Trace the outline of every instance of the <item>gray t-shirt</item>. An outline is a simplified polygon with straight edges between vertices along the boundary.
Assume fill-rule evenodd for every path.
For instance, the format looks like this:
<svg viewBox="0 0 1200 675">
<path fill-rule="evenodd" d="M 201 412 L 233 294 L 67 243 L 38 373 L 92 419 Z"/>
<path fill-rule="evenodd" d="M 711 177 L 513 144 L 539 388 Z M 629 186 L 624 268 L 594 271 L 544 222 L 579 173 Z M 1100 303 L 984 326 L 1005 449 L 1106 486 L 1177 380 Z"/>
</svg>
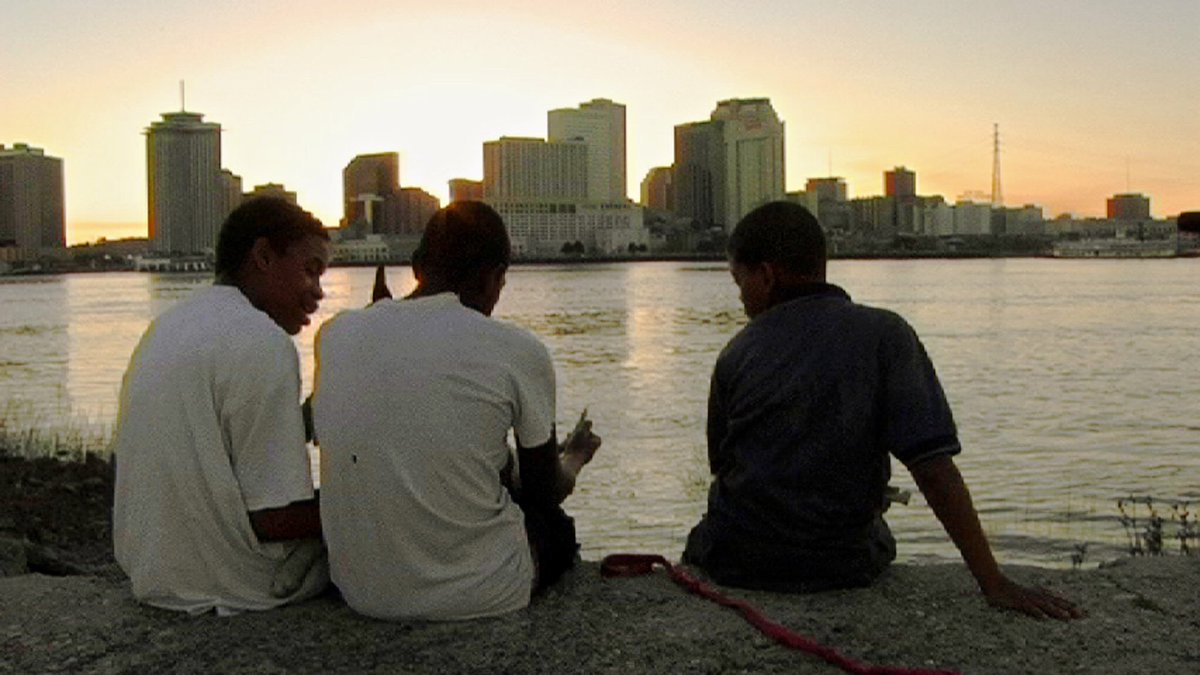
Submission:
<svg viewBox="0 0 1200 675">
<path fill-rule="evenodd" d="M 713 577 L 757 585 L 812 580 L 817 586 L 866 583 L 894 558 L 894 543 L 881 516 L 884 490 L 890 477 L 889 453 L 909 467 L 931 457 L 960 451 L 951 411 L 930 360 L 914 330 L 894 312 L 854 304 L 843 290 L 830 284 L 812 284 L 797 297 L 761 313 L 730 341 L 718 358 L 711 384 L 708 420 L 709 462 L 714 476 L 706 516 L 689 539 L 685 558 L 704 567 Z"/>
</svg>

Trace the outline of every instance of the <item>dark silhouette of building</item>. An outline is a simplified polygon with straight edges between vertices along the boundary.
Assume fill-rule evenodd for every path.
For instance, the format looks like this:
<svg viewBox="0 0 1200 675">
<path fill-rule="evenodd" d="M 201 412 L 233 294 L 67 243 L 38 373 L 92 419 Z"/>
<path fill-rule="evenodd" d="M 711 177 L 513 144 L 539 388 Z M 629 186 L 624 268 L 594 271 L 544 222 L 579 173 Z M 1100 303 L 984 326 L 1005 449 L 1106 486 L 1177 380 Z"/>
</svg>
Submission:
<svg viewBox="0 0 1200 675">
<path fill-rule="evenodd" d="M 19 142 L 10 148 L 0 145 L 0 246 L 15 246 L 33 253 L 48 248 L 65 248 L 64 191 L 63 163 L 61 159 L 45 155 L 43 150 Z"/>
<path fill-rule="evenodd" d="M 352 159 L 343 170 L 343 189 L 344 211 L 342 225 L 347 226 L 363 218 L 371 225 L 375 219 L 374 210 L 390 195 L 396 194 L 400 190 L 399 173 L 399 157 L 396 151 L 359 155 Z"/>
</svg>

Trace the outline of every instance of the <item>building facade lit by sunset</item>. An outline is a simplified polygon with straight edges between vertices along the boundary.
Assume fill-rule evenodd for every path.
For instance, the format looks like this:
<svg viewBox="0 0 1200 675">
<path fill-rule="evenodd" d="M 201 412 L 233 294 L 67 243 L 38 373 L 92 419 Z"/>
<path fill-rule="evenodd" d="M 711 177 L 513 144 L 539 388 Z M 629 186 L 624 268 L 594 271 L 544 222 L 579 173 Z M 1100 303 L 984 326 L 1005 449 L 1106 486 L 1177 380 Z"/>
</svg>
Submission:
<svg viewBox="0 0 1200 675">
<path fill-rule="evenodd" d="M 580 141 L 548 142 L 539 138 L 517 137 L 503 137 L 497 140 L 485 142 L 483 146 L 483 194 L 487 202 L 506 201 L 585 201 L 588 197 L 588 146 Z"/>
<path fill-rule="evenodd" d="M 1106 206 L 1106 214 L 1109 219 L 1130 220 L 1151 220 L 1150 207 L 1150 197 L 1136 193 L 1127 193 L 1125 194 L 1117 194 L 1107 199 Z"/>
<path fill-rule="evenodd" d="M 22 143 L 9 147 L 0 144 L 0 246 L 16 247 L 23 252 L 23 257 L 35 257 L 42 249 L 65 248 L 64 191 L 63 160 L 45 155 L 44 150 Z"/>
<path fill-rule="evenodd" d="M 548 142 L 582 141 L 587 147 L 587 200 L 593 202 L 623 203 L 627 200 L 626 173 L 626 106 L 607 99 L 594 99 L 575 108 L 554 109 L 548 112 Z"/>
<path fill-rule="evenodd" d="M 180 111 L 162 114 L 162 120 L 154 122 L 146 130 L 148 194 L 148 215 L 150 246 L 153 251 L 166 254 L 194 254 L 212 251 L 215 247 L 217 232 L 227 213 L 227 184 L 222 175 L 221 158 L 221 128 L 219 124 L 203 121 L 203 114 Z"/>
<path fill-rule="evenodd" d="M 673 193 L 673 181 L 674 171 L 672 167 L 654 167 L 648 171 L 640 186 L 640 202 L 643 207 L 660 211 L 670 211 L 674 200 Z"/>
<path fill-rule="evenodd" d="M 675 126 L 675 175 L 674 186 L 676 215 L 730 231 L 742 217 L 759 205 L 785 197 L 784 123 L 779 119 L 768 98 L 720 100 L 708 121 Z"/>
<path fill-rule="evenodd" d="M 483 183 L 480 181 L 462 178 L 456 178 L 448 181 L 449 195 L 451 202 L 469 201 L 482 201 L 484 197 L 483 192 Z"/>
</svg>

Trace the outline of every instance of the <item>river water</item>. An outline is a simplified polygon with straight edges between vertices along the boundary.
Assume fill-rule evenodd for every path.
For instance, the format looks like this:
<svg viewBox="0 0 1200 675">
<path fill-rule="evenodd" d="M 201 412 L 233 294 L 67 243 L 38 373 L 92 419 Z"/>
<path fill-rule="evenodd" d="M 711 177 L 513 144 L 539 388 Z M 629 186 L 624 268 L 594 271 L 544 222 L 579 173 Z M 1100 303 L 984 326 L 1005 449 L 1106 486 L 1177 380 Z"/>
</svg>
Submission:
<svg viewBox="0 0 1200 675">
<path fill-rule="evenodd" d="M 1126 546 L 1127 536 L 1117 518 L 1116 499 L 1132 494 L 1153 496 L 1161 503 L 1200 498 L 1200 269 L 1196 260 L 996 260 L 833 261 L 828 275 L 858 301 L 895 310 L 914 324 L 935 363 L 958 421 L 964 451 L 958 460 L 1000 561 L 1066 566 L 1076 543 L 1089 543 L 1088 563 L 1114 557 Z M 512 269 L 496 317 L 528 327 L 549 345 L 559 376 L 559 426 L 569 429 L 585 406 L 605 443 L 566 505 L 576 518 L 587 559 L 618 551 L 680 553 L 686 533 L 702 512 L 708 478 L 703 430 L 708 380 L 717 351 L 746 322 L 725 265 L 714 263 L 635 263 L 598 265 L 524 266 Z M 112 426 L 119 382 L 130 353 L 151 317 L 210 280 L 202 276 L 114 273 L 0 279 L 0 415 L 9 424 L 61 430 Z M 955 551 L 918 494 L 889 512 L 902 560 L 956 559 Z M 363 306 L 369 296 L 373 272 L 365 268 L 335 268 L 325 276 L 326 297 L 314 326 L 344 308 Z M 313 327 L 298 336 L 307 390 L 311 381 Z M 393 291 L 403 293 L 414 284 L 407 267 L 388 269 Z M 913 481 L 897 463 L 893 484 L 912 489 Z"/>
</svg>

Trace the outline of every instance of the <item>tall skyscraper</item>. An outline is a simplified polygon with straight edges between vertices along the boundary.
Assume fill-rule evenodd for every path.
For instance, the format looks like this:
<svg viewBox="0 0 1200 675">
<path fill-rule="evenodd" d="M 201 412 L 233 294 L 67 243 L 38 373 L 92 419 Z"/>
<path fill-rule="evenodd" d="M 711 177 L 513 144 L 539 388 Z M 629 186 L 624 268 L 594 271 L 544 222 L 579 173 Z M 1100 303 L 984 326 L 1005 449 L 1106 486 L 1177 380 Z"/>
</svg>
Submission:
<svg viewBox="0 0 1200 675">
<path fill-rule="evenodd" d="M 709 121 L 680 125 L 675 127 L 675 193 L 677 214 L 730 231 L 742 217 L 757 206 L 784 197 L 784 125 L 766 98 L 720 100 Z"/>
<path fill-rule="evenodd" d="M 358 155 L 347 164 L 343 171 L 344 225 L 351 225 L 360 218 L 364 218 L 369 222 L 374 221 L 373 205 L 398 192 L 400 188 L 399 177 L 399 157 L 396 151 Z"/>
<path fill-rule="evenodd" d="M 11 245 L 32 251 L 48 248 L 65 248 L 64 191 L 63 163 L 61 159 L 45 155 L 43 150 L 18 142 L 10 148 L 0 145 L 0 246 Z"/>
<path fill-rule="evenodd" d="M 484 198 L 490 202 L 503 201 L 577 201 L 588 200 L 587 169 L 588 146 L 582 141 L 548 142 L 538 138 L 503 137 L 498 140 L 483 143 L 484 173 L 483 182 Z"/>
<path fill-rule="evenodd" d="M 180 111 L 162 114 L 162 120 L 154 122 L 146 129 L 149 212 L 149 231 L 151 250 L 162 253 L 194 254 L 214 250 L 216 242 L 216 234 L 226 214 L 226 181 L 221 174 L 221 128 L 219 124 L 203 121 L 203 114 Z"/>
<path fill-rule="evenodd" d="M 677 125 L 674 129 L 674 171 L 673 210 L 676 215 L 710 226 L 714 225 L 725 226 L 726 174 L 724 143 L 720 124 L 708 121 Z"/>
<path fill-rule="evenodd" d="M 626 109 L 624 105 L 607 99 L 594 99 L 575 108 L 552 109 L 548 114 L 548 142 L 582 141 L 587 147 L 587 200 L 596 202 L 623 203 L 627 201 L 626 165 Z"/>
<path fill-rule="evenodd" d="M 884 183 L 885 199 L 890 199 L 892 225 L 895 232 L 912 233 L 917 231 L 920 211 L 917 207 L 916 186 L 916 179 L 915 172 L 900 166 L 890 171 L 884 171 Z"/>
</svg>

